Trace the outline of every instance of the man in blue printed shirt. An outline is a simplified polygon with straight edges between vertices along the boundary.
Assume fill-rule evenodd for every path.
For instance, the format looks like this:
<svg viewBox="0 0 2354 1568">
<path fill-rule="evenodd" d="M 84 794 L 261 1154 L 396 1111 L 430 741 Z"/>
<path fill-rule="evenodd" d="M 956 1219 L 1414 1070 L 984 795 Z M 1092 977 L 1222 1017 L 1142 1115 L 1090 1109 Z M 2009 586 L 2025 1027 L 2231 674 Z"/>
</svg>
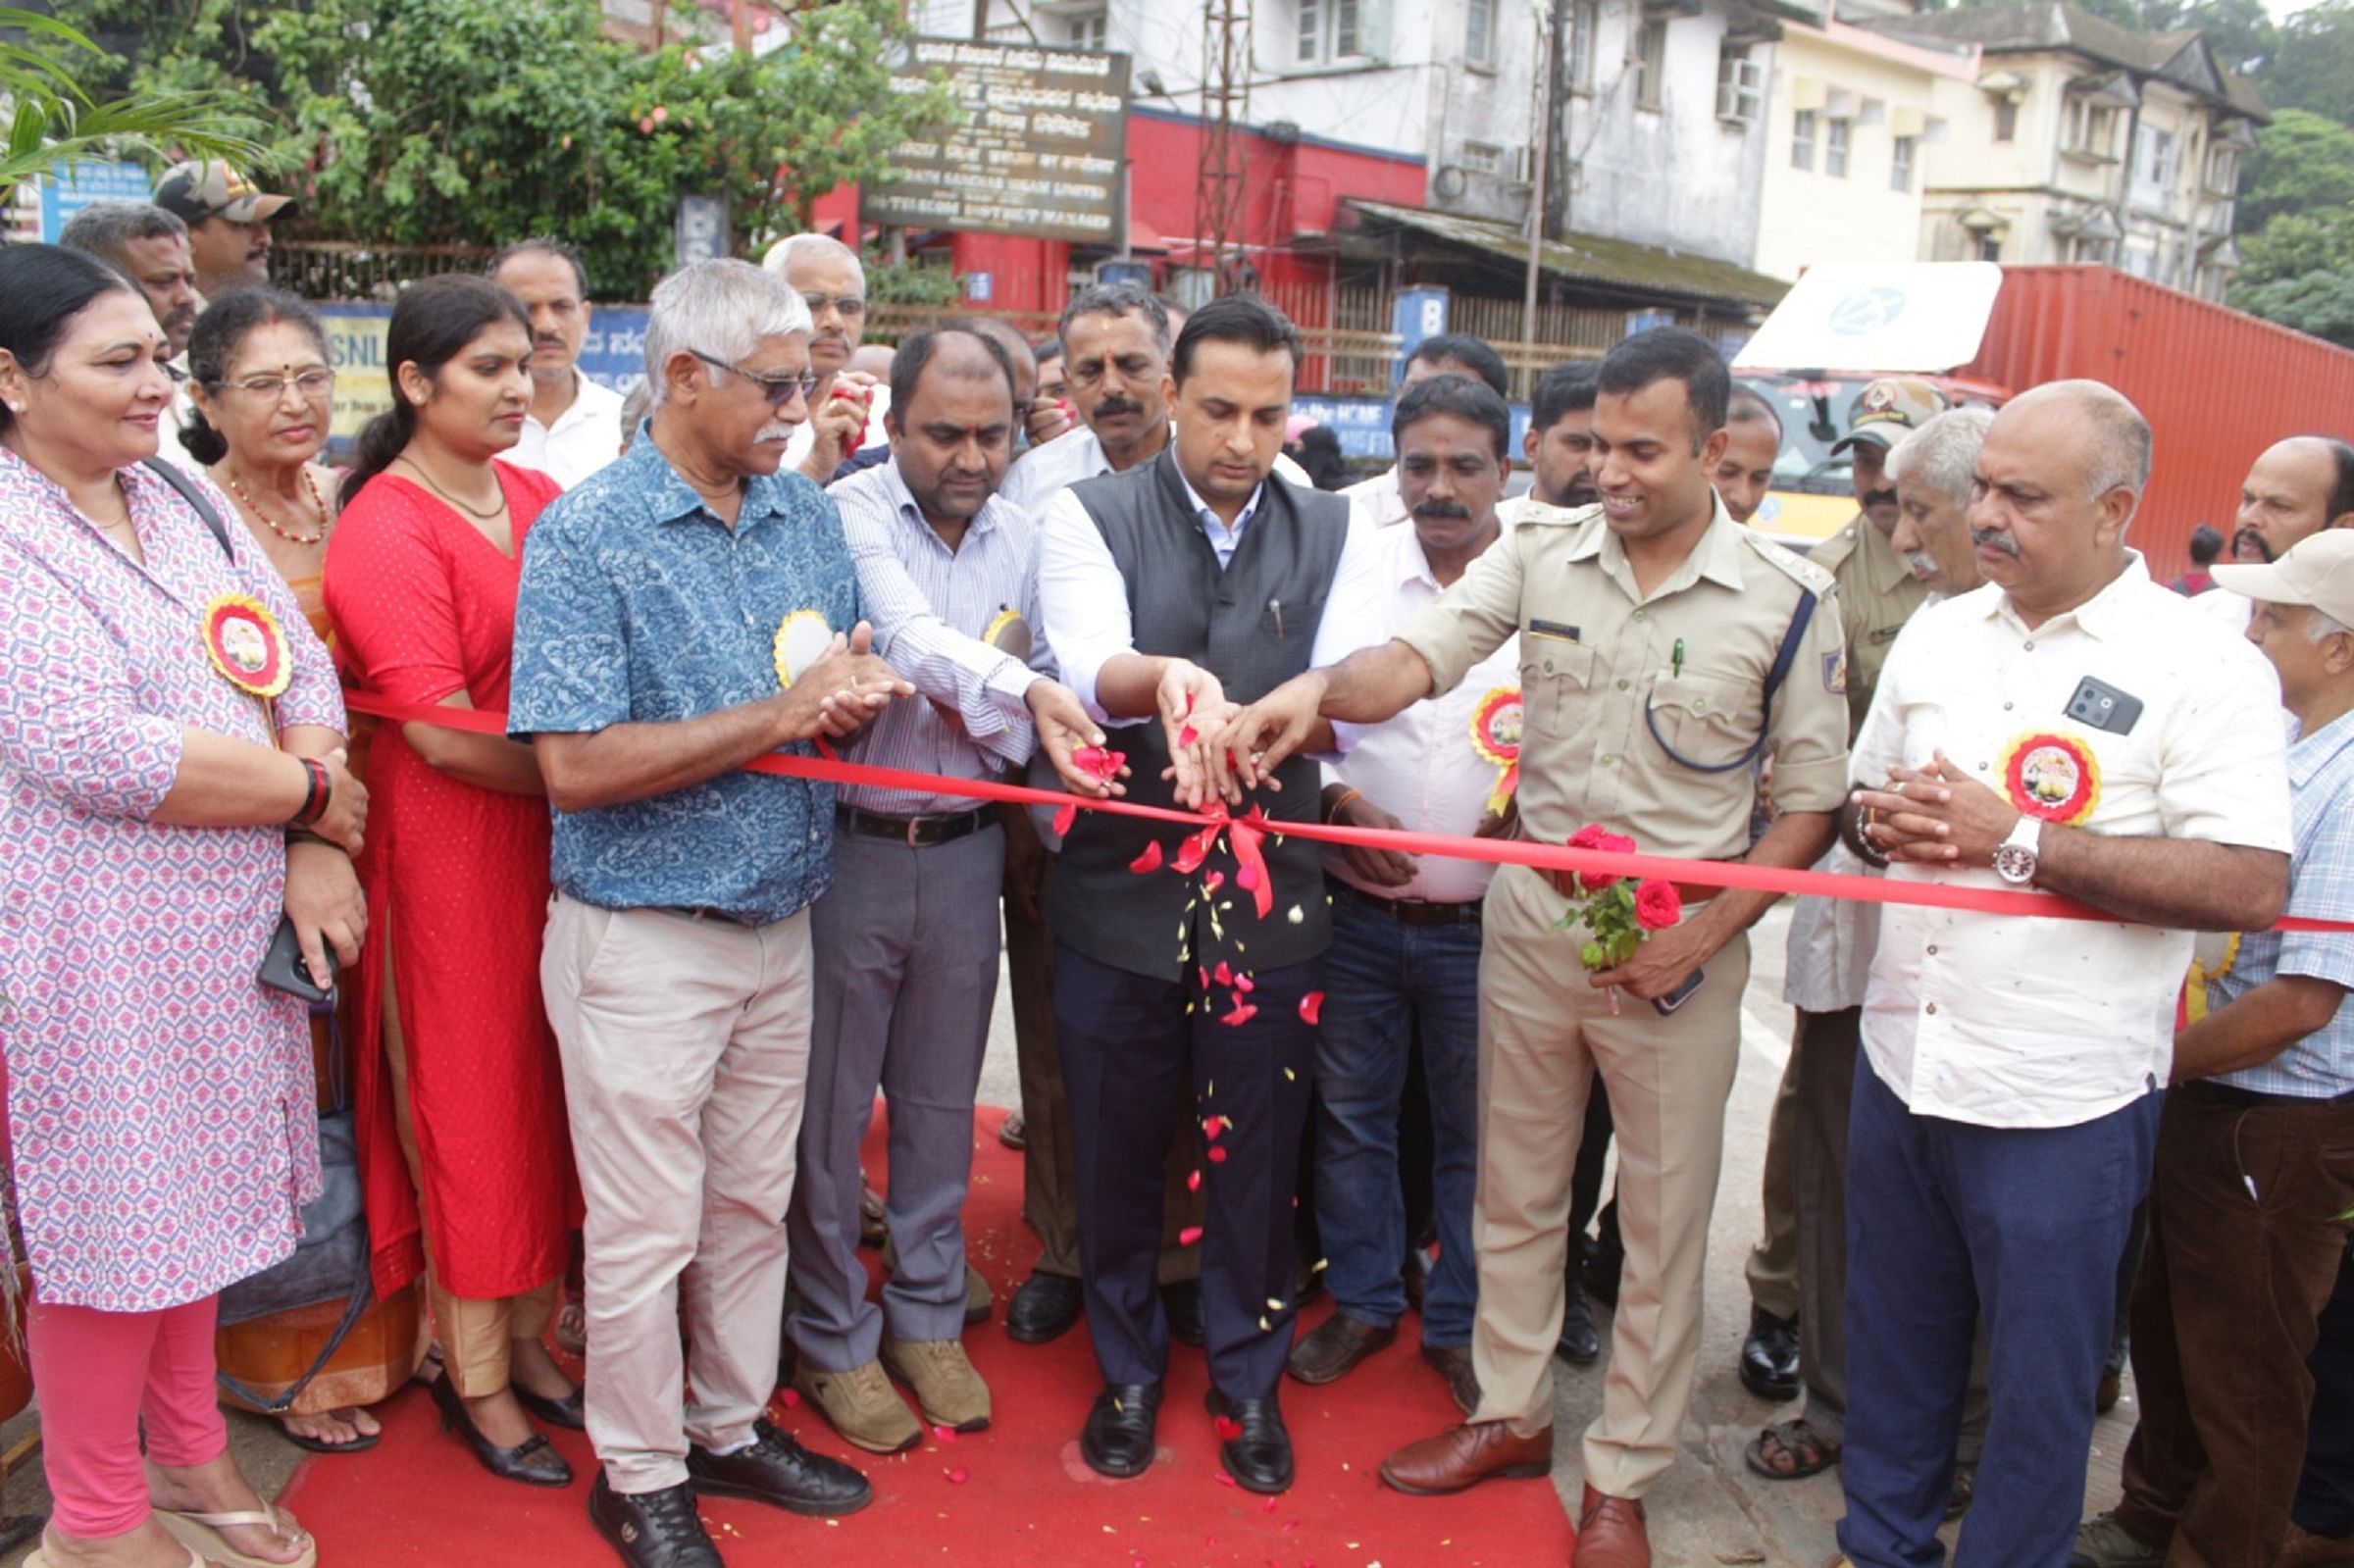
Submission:
<svg viewBox="0 0 2354 1568">
<path fill-rule="evenodd" d="M 748 1496 L 803 1513 L 845 1514 L 872 1499 L 862 1476 L 804 1450 L 762 1419 L 777 1365 L 795 1143 L 807 1072 L 812 990 L 808 906 L 831 884 L 834 802 L 831 785 L 737 771 L 764 753 L 852 733 L 908 688 L 869 650 L 856 581 L 834 506 L 804 478 L 777 473 L 789 436 L 807 414 L 809 312 L 791 287 L 743 262 L 723 259 L 685 269 L 655 289 L 645 342 L 654 412 L 627 454 L 552 504 L 529 539 L 518 602 L 510 734 L 534 742 L 554 807 L 553 905 L 542 954 L 541 983 L 559 1043 L 586 1209 L 587 1427 L 602 1467 L 588 1501 L 591 1521 L 633 1568 L 721 1568 L 695 1508 L 694 1493 Z"/>
<path fill-rule="evenodd" d="M 2279 1557 L 2303 1460 L 2314 1383 L 2306 1365 L 2345 1254 L 2354 1174 L 2354 934 L 2249 932 L 2228 951 L 2203 952 L 2187 997 L 2190 1022 L 2178 1032 L 2148 1201 L 2149 1242 L 2131 1307 L 2131 1353 L 2141 1419 L 2124 1457 L 2122 1504 L 2083 1527 L 2075 1560 L 2098 1568 L 2166 1563 L 2201 1568 L 2273 1563 Z M 2247 634 L 2273 662 L 2297 735 L 2289 754 L 2294 837 L 2288 914 L 2324 920 L 2354 921 L 2354 530 L 2312 533 L 2272 564 L 2217 567 L 2217 585 L 2255 601 Z"/>
</svg>

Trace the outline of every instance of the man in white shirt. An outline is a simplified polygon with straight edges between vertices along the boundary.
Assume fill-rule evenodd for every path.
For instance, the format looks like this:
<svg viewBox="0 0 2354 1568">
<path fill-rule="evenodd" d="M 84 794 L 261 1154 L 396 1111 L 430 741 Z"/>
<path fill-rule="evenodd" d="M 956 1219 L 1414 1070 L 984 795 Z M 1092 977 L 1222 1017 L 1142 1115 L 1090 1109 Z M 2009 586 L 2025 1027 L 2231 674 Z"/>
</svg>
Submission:
<svg viewBox="0 0 2354 1568">
<path fill-rule="evenodd" d="M 1467 1415 L 1478 1403 L 1469 1348 L 1478 1288 L 1470 1232 L 1477 1171 L 1480 906 L 1494 868 L 1487 863 L 1355 847 L 1324 854 L 1335 919 L 1316 1064 L 1315 1210 L 1337 1311 L 1292 1348 L 1286 1371 L 1303 1384 L 1331 1384 L 1394 1341 L 1407 1304 L 1400 1265 L 1409 1242 L 1400 1183 L 1398 1120 L 1417 1025 L 1432 1129 L 1431 1184 L 1440 1250 L 1421 1302 L 1421 1349 Z M 1353 557 L 1328 598 L 1312 661 L 1321 667 L 1388 639 L 1501 536 L 1498 506 L 1509 470 L 1510 407 L 1485 382 L 1454 375 L 1421 379 L 1400 398 L 1392 420 L 1399 475 L 1413 526 L 1383 531 Z M 1520 720 L 1517 635 L 1478 662 L 1461 687 L 1374 727 L 1335 726 L 1341 760 L 1324 769 L 1323 817 L 1336 825 L 1457 835 L 1497 833 L 1508 825 Z"/>
<path fill-rule="evenodd" d="M 763 255 L 763 269 L 783 278 L 801 295 L 815 325 L 810 344 L 810 369 L 820 379 L 808 399 L 809 417 L 787 447 L 785 462 L 821 485 L 829 483 L 841 466 L 858 450 L 890 439 L 882 422 L 889 400 L 888 386 L 873 373 L 852 368 L 851 362 L 862 342 L 867 307 L 864 267 L 856 251 L 837 238 L 819 233 L 798 233 L 780 240 Z"/>
<path fill-rule="evenodd" d="M 622 445 L 618 424 L 623 395 L 592 380 L 577 369 L 590 321 L 588 278 L 578 250 L 556 239 L 534 237 L 506 247 L 491 261 L 490 278 L 523 303 L 531 321 L 533 398 L 519 441 L 505 457 L 509 462 L 546 474 L 568 489 L 615 459 Z"/>
<path fill-rule="evenodd" d="M 1982 1318 L 1990 1350 L 1991 1434 L 1956 1568 L 2062 1568 L 2076 1538 L 2098 1380 L 2112 1336 L 2118 1263 L 2147 1182 L 2172 1048 L 2171 1007 L 2198 930 L 2264 930 L 2279 917 L 2287 893 L 2289 794 L 2276 677 L 2258 652 L 2155 582 L 2124 537 L 2150 472 L 2150 428 L 2128 401 L 2096 381 L 2063 381 L 2022 393 L 1992 421 L 1976 461 L 1970 525 L 1985 587 L 1918 612 L 1890 653 L 1854 753 L 1843 830 L 1861 854 L 1890 860 L 1889 882 L 1986 893 L 2040 887 L 2116 916 L 2117 923 L 2070 923 L 1939 907 L 1886 905 L 1868 981 L 1850 1132 L 1846 1315 L 1849 1391 L 1838 1564 L 1884 1568 L 1936 1562 L 1973 1340 Z"/>
<path fill-rule="evenodd" d="M 2259 456 L 2242 484 L 2232 531 L 2235 543 L 2252 538 L 2265 561 L 2275 561 L 2300 540 L 2326 529 L 2354 526 L 2354 444 L 2329 436 L 2300 435 L 2275 442 Z M 2247 630 L 2251 601 L 2237 593 L 2198 595 L 2199 607 L 2235 632 Z"/>
<path fill-rule="evenodd" d="M 1466 333 L 1444 333 L 1423 339 L 1406 360 L 1397 392 L 1401 398 L 1419 381 L 1440 375 L 1458 375 L 1484 381 L 1502 398 L 1509 398 L 1509 375 L 1500 355 L 1486 341 Z M 1352 503 L 1355 523 L 1362 526 L 1386 527 L 1407 520 L 1410 511 L 1403 496 L 1398 466 L 1338 491 Z"/>
</svg>

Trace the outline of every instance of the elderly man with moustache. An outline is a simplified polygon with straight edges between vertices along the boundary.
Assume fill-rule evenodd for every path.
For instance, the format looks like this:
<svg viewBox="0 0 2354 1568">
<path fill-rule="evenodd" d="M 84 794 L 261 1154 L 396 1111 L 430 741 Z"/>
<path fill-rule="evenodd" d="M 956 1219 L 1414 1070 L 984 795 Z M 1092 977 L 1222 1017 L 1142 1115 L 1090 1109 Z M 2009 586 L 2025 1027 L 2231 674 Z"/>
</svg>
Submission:
<svg viewBox="0 0 2354 1568">
<path fill-rule="evenodd" d="M 1838 1463 L 1846 1421 L 1847 1388 L 1843 1303 L 1847 1274 L 1846 1189 L 1848 1131 L 1862 1006 L 1880 922 L 1877 905 L 1803 897 L 1791 932 L 1784 1000 L 1817 1007 L 1799 1015 L 1807 1048 L 1793 1053 L 1785 1080 L 1793 1103 L 1784 1154 L 1793 1208 L 1800 1372 L 1807 1395 L 1803 1413 L 1766 1427 L 1748 1445 L 1746 1460 L 1753 1472 L 1770 1481 L 1804 1480 Z M 1885 471 L 1895 485 L 1900 515 L 1888 542 L 1933 603 L 1978 587 L 1979 574 L 1966 517 L 1979 449 L 1992 415 L 1981 408 L 1937 413 L 1889 451 Z M 1949 1513 L 1965 1504 L 1986 1427 L 1983 1360 L 1973 1366 Z M 1843 875 L 1872 875 L 1874 868 L 1842 843 L 1826 854 L 1817 869 Z"/>
<path fill-rule="evenodd" d="M 577 368 L 590 322 L 588 273 L 577 249 L 559 240 L 535 236 L 506 247 L 491 260 L 488 276 L 523 304 L 531 322 L 533 396 L 522 437 L 508 455 L 510 462 L 547 474 L 567 489 L 615 459 L 622 446 L 618 423 L 623 396 L 591 379 Z"/>
<path fill-rule="evenodd" d="M 655 288 L 645 343 L 654 413 L 630 452 L 549 505 L 527 543 L 518 602 L 510 734 L 535 744 L 554 814 L 553 905 L 540 964 L 586 1199 L 587 1427 L 601 1467 L 588 1503 L 591 1522 L 632 1568 L 721 1568 L 694 1505 L 696 1493 L 752 1497 L 801 1514 L 846 1514 L 872 1495 L 857 1472 L 802 1449 L 762 1416 L 776 1380 L 795 1146 L 809 1063 L 813 986 L 809 908 L 833 882 L 834 787 L 739 770 L 779 747 L 808 754 L 819 736 L 845 737 L 911 690 L 871 651 L 859 587 L 833 504 L 801 476 L 778 472 L 809 384 L 808 314 L 798 295 L 748 263 L 718 259 L 682 270 Z"/>
<path fill-rule="evenodd" d="M 2307 1365 L 2346 1251 L 2354 1176 L 2354 935 L 2254 931 L 2201 986 L 2189 1023 L 2175 1036 L 2173 1086 L 2160 1121 L 2145 1260 L 2133 1296 L 2133 1362 L 2140 1418 L 2123 1458 L 2124 1501 L 2080 1531 L 2075 1561 L 2097 1568 L 2209 1568 L 2273 1563 L 2283 1545 L 2304 1453 L 2314 1381 Z M 2216 585 L 2253 602 L 2248 634 L 2274 666 L 2296 734 L 2289 757 L 2296 830 L 2287 912 L 2320 920 L 2354 921 L 2354 530 L 2310 534 L 2271 564 L 2221 567 Z"/>
<path fill-rule="evenodd" d="M 801 1304 L 789 1327 L 799 1353 L 794 1383 L 849 1442 L 875 1452 L 897 1452 L 921 1441 L 924 1429 L 892 1391 L 886 1369 L 913 1390 L 926 1426 L 972 1433 L 991 1424 L 991 1393 L 962 1349 L 966 1265 L 961 1214 L 970 1175 L 974 1102 L 997 983 L 1000 941 L 988 914 L 1002 881 L 1003 839 L 996 813 L 966 795 L 849 785 L 836 808 L 838 884 L 813 909 L 816 998 L 808 1104 L 800 1135 L 801 1170 L 790 1225 Z M 996 499 L 1015 429 L 1015 369 L 998 341 L 976 325 L 952 323 L 911 333 L 892 361 L 891 460 L 832 487 L 881 653 L 927 700 L 895 705 L 847 753 L 853 761 L 951 778 L 1001 780 L 1042 750 L 1076 791 L 1097 798 L 1106 786 L 1072 765 L 1072 749 L 1101 743 L 1102 733 L 1070 690 L 1051 678 L 1044 640 L 1036 635 L 1039 538 L 1035 522 Z M 890 1175 L 887 1219 L 896 1253 L 879 1307 L 869 1299 L 859 1245 L 860 1152 L 880 1087 L 888 1102 Z"/>
<path fill-rule="evenodd" d="M 867 308 L 864 267 L 855 249 L 829 235 L 801 232 L 777 241 L 762 257 L 762 267 L 799 293 L 813 321 L 808 363 L 819 380 L 809 399 L 809 412 L 788 451 L 786 463 L 823 486 L 858 449 L 889 440 L 881 421 L 888 404 L 888 388 L 875 374 L 853 368 L 851 362 L 862 343 Z"/>
<path fill-rule="evenodd" d="M 1988 1344 L 1992 1436 L 1955 1559 L 1959 1568 L 2064 1568 L 2076 1538 L 2098 1381 L 2115 1318 L 2117 1266 L 2148 1180 L 2173 1039 L 2166 1022 L 2197 930 L 2266 929 L 2282 910 L 2291 843 L 2286 758 L 2278 716 L 2249 694 L 2279 689 L 2262 656 L 2151 579 L 2124 534 L 2149 478 L 2151 430 L 2129 401 L 2096 381 L 2060 381 L 2021 394 L 1990 423 L 1975 465 L 1970 523 L 1985 586 L 1918 613 L 1891 654 L 1853 757 L 1854 794 L 1841 822 L 1858 853 L 1890 861 L 1890 881 L 1991 891 L 2046 889 L 2118 918 L 2064 925 L 2014 914 L 1894 904 L 1884 907 L 1864 1008 L 1849 1134 L 1846 1340 L 1849 1391 L 1837 1565 L 1928 1568 L 1946 1557 L 1936 1533 L 1950 1492 L 1966 1387 L 1980 1324 Z"/>
</svg>

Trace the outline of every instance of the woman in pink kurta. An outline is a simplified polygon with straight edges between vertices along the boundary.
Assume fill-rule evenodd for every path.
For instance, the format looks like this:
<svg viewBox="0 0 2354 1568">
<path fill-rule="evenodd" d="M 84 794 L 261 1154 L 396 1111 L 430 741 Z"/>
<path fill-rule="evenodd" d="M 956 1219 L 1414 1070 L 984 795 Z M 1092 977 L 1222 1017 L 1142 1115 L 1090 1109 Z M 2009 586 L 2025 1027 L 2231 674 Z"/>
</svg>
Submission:
<svg viewBox="0 0 2354 1568">
<path fill-rule="evenodd" d="M 540 999 L 537 968 L 549 892 L 549 814 L 532 749 L 503 738 L 412 722 L 384 724 L 370 750 L 369 781 L 376 812 L 361 866 L 372 925 L 362 994 L 358 1111 L 380 1290 L 397 1288 L 414 1268 L 416 1232 L 406 1187 L 413 1178 L 445 1373 L 435 1391 L 449 1419 L 493 1474 L 534 1485 L 565 1485 L 570 1470 L 524 1415 L 578 1428 L 580 1397 L 539 1341 L 551 1319 L 577 1199 L 557 1049 Z M 386 337 L 396 406 L 366 432 L 325 565 L 325 599 L 355 687 L 400 703 L 505 711 L 521 553 L 531 523 L 559 490 L 551 480 L 493 460 L 519 437 L 530 395 L 528 325 L 514 299 L 482 278 L 440 277 L 415 285 L 396 306 Z"/>
<path fill-rule="evenodd" d="M 0 1026 L 16 1212 L 33 1288 L 26 1334 L 42 1413 L 54 1533 L 125 1565 L 186 1563 L 172 1536 L 267 1563 L 308 1564 L 317 1550 L 287 1516 L 265 1509 L 230 1460 L 212 1385 L 216 1292 L 287 1257 L 320 1180 L 306 1007 L 256 981 L 281 913 L 353 958 L 362 916 L 348 862 L 333 842 L 289 843 L 288 825 L 356 845 L 367 794 L 339 765 L 344 714 L 327 654 L 250 537 L 230 522 L 226 545 L 167 481 L 138 464 L 157 450 L 156 418 L 171 399 L 164 338 L 142 295 L 90 259 L 42 245 L 0 249 Z M 271 705 L 231 683 L 207 652 L 202 627 L 232 595 L 266 608 L 291 678 Z M 233 516 L 220 493 L 193 480 L 222 519 Z M 141 1474 L 141 1419 L 155 1478 Z M 314 815 L 322 779 L 332 804 Z"/>
</svg>

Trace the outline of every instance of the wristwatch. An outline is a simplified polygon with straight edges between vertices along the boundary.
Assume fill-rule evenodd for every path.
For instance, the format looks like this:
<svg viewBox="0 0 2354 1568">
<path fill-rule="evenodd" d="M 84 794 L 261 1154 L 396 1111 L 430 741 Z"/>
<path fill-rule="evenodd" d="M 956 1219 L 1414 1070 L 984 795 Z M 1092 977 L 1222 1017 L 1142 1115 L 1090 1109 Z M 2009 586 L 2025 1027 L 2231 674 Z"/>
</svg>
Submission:
<svg viewBox="0 0 2354 1568">
<path fill-rule="evenodd" d="M 2041 818 L 2022 813 L 2011 833 L 1993 852 L 1992 867 L 2003 880 L 2016 885 L 2026 885 L 2032 882 L 2038 867 Z"/>
</svg>

